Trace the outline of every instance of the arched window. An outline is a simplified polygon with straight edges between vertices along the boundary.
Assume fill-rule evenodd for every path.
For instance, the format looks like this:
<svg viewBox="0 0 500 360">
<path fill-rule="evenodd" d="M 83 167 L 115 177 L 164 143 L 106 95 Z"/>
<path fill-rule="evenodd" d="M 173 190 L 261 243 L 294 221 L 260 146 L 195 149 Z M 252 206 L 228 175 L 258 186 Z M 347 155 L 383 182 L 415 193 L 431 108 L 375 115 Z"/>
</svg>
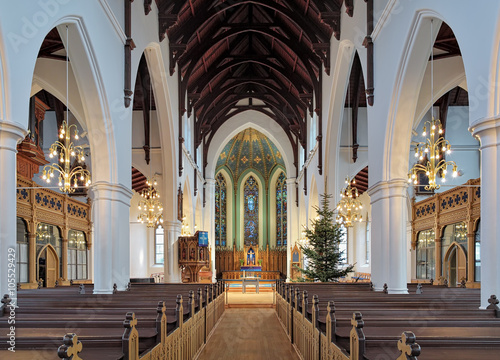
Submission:
<svg viewBox="0 0 500 360">
<path fill-rule="evenodd" d="M 227 203 L 226 194 L 226 182 L 224 176 L 219 172 L 216 179 L 215 188 L 215 246 L 226 246 L 227 223 L 226 218 L 226 201 Z"/>
<path fill-rule="evenodd" d="M 246 181 L 244 187 L 244 243 L 247 247 L 252 245 L 257 246 L 259 242 L 259 192 L 258 185 L 254 177 L 250 176 Z"/>
<path fill-rule="evenodd" d="M 435 234 L 434 230 L 430 229 L 429 230 L 421 231 L 418 234 L 417 240 L 416 259 L 416 279 L 435 279 Z"/>
<path fill-rule="evenodd" d="M 67 263 L 68 271 L 68 280 L 84 279 L 88 279 L 87 268 L 87 243 L 84 232 L 75 230 L 69 230 L 68 235 L 68 265 Z"/>
<path fill-rule="evenodd" d="M 155 264 L 164 264 L 164 231 L 163 226 L 159 225 L 158 226 L 155 230 Z"/>
<path fill-rule="evenodd" d="M 281 172 L 276 184 L 276 246 L 287 246 L 287 193 L 286 180 L 284 172 Z"/>
<path fill-rule="evenodd" d="M 16 265 L 17 283 L 27 283 L 28 281 L 28 239 L 27 226 L 25 221 L 21 218 L 17 216 L 17 260 Z"/>
</svg>

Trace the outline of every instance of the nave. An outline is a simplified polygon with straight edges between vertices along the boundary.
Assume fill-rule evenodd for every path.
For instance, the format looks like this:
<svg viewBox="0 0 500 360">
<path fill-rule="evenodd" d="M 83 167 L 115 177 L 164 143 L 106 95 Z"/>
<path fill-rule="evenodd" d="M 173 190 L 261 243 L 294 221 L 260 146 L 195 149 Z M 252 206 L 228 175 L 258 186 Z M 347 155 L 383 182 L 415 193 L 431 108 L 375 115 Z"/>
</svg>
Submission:
<svg viewBox="0 0 500 360">
<path fill-rule="evenodd" d="M 286 336 L 277 318 L 273 309 L 259 308 L 237 308 L 226 310 L 224 315 L 209 341 L 200 354 L 198 360 L 261 359 L 277 359 L 275 360 L 287 359 L 294 360 L 299 358 L 292 345 Z"/>
</svg>

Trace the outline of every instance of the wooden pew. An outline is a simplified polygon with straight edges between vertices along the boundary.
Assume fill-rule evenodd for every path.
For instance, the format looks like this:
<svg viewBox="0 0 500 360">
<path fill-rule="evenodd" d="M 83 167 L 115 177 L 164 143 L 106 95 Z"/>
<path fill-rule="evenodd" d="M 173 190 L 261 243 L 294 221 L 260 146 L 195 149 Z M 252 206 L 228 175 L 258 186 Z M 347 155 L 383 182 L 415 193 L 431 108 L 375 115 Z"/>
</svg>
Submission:
<svg viewBox="0 0 500 360">
<path fill-rule="evenodd" d="M 92 295 L 92 287 L 87 287 L 86 294 L 80 294 L 77 286 L 61 287 L 53 289 L 23 290 L 18 293 L 19 308 L 17 309 L 16 320 L 17 331 L 16 346 L 17 351 L 32 349 L 56 351 L 61 342 L 62 336 L 70 330 L 78 334 L 79 338 L 86 346 L 82 354 L 88 354 L 90 359 L 117 359 L 123 356 L 122 348 L 123 320 L 125 314 L 134 310 L 138 324 L 137 329 L 142 332 L 138 350 L 143 351 L 158 343 L 158 302 L 162 301 L 166 304 L 165 309 L 167 334 L 173 332 L 178 325 L 176 300 L 179 294 L 193 305 L 197 313 L 218 298 L 223 300 L 223 287 L 222 283 L 204 285 L 198 284 L 183 285 L 179 284 L 134 284 L 130 291 L 109 295 Z M 219 318 L 222 312 L 219 305 L 218 311 L 214 312 L 211 324 L 213 329 L 216 314 Z M 186 308 L 181 316 L 190 319 L 191 308 Z M 4 349 L 3 332 L 0 336 L 0 355 Z M 0 328 L 4 328 L 8 324 L 1 322 Z"/>
<path fill-rule="evenodd" d="M 302 305 L 304 294 L 313 294 L 318 297 L 317 327 L 324 334 L 327 330 L 326 320 L 328 315 L 327 307 L 329 303 L 334 306 L 335 340 L 348 351 L 349 347 L 348 340 L 351 332 L 353 311 L 363 313 L 366 352 L 367 358 L 376 358 L 388 351 L 393 353 L 393 345 L 405 330 L 412 330 L 425 350 L 425 359 L 441 359 L 445 358 L 462 359 L 470 359 L 472 347 L 492 358 L 500 348 L 500 322 L 495 316 L 496 310 L 479 310 L 480 292 L 476 289 L 466 289 L 450 288 L 428 285 L 423 287 L 423 293 L 418 295 L 413 292 L 408 295 L 392 295 L 370 291 L 369 285 L 357 284 L 286 283 L 278 282 L 279 301 L 277 307 L 278 315 L 289 333 L 292 326 L 286 322 L 294 322 L 289 313 L 291 308 L 297 307 L 298 312 L 303 312 L 302 306 L 306 306 L 305 317 L 312 320 L 313 307 L 307 301 Z M 443 357 L 443 345 L 448 347 L 448 355 Z"/>
</svg>

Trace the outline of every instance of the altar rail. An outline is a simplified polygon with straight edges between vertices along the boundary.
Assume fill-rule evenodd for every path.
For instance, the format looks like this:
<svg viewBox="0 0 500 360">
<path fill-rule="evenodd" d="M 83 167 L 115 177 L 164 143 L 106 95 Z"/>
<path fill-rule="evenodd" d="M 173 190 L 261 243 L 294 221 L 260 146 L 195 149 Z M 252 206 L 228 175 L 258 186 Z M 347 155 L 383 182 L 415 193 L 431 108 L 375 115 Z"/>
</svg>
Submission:
<svg viewBox="0 0 500 360">
<path fill-rule="evenodd" d="M 280 278 L 280 272 L 278 271 L 257 271 L 253 273 L 258 274 L 260 279 L 263 280 L 279 280 Z M 222 274 L 222 279 L 225 280 L 238 280 L 243 278 L 243 271 L 224 271 Z M 252 271 L 246 271 L 247 273 Z"/>
<path fill-rule="evenodd" d="M 357 312 L 353 313 L 351 321 L 352 328 L 349 335 L 350 353 L 336 345 L 336 325 L 333 306 L 332 302 L 328 301 L 326 321 L 326 332 L 321 331 L 318 324 L 319 310 L 319 300 L 317 294 L 312 297 L 312 315 L 310 320 L 307 312 L 308 304 L 308 296 L 307 291 L 302 291 L 302 300 L 300 301 L 300 290 L 287 285 L 281 281 L 277 282 L 276 309 L 277 315 L 287 335 L 303 360 L 364 360 L 365 348 L 365 336 L 363 332 L 364 323 L 361 313 Z M 400 354 L 397 360 L 409 359 L 417 360 L 416 356 L 420 355 L 420 347 L 415 341 L 415 335 L 411 332 L 404 331 L 398 342 L 397 347 Z"/>
<path fill-rule="evenodd" d="M 153 360 L 157 359 L 176 360 L 186 360 L 193 359 L 199 352 L 225 310 L 224 297 L 224 287 L 222 281 L 206 287 L 204 296 L 202 289 L 198 289 L 198 301 L 195 300 L 194 291 L 190 291 L 188 303 L 189 311 L 185 319 L 183 314 L 184 308 L 182 295 L 177 295 L 176 304 L 176 328 L 167 334 L 166 302 L 160 301 L 157 308 L 156 331 L 156 338 L 157 344 L 139 356 L 139 343 L 140 337 L 137 328 L 138 322 L 134 312 L 127 313 L 123 323 L 125 330 L 122 338 L 123 360 Z M 82 351 L 83 346 L 76 334 L 66 334 L 63 339 L 63 345 L 59 347 L 58 352 L 59 358 L 67 360 L 81 359 L 78 354 Z"/>
</svg>

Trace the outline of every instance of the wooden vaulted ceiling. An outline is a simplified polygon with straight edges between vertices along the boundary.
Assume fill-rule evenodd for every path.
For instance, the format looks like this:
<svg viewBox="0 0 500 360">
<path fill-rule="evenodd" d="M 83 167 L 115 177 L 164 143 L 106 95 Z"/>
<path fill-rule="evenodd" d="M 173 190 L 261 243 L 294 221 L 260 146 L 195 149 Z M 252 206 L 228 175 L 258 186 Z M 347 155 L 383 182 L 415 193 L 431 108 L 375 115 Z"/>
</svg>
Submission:
<svg viewBox="0 0 500 360">
<path fill-rule="evenodd" d="M 209 145 L 214 133 L 227 121 L 237 114 L 249 110 L 258 111 L 270 117 L 282 127 L 296 152 L 298 145 L 306 146 L 307 119 L 321 104 L 321 74 L 323 70 L 329 72 L 330 39 L 333 33 L 338 39 L 340 35 L 340 13 L 344 0 L 293 0 L 289 1 L 239 0 L 191 0 L 185 1 L 157 0 L 159 11 L 160 38 L 167 34 L 170 44 L 170 70 L 172 74 L 178 65 L 181 88 L 181 111 L 186 111 L 195 118 L 195 147 L 204 141 Z M 352 14 L 352 1 L 345 0 L 347 8 Z"/>
</svg>

